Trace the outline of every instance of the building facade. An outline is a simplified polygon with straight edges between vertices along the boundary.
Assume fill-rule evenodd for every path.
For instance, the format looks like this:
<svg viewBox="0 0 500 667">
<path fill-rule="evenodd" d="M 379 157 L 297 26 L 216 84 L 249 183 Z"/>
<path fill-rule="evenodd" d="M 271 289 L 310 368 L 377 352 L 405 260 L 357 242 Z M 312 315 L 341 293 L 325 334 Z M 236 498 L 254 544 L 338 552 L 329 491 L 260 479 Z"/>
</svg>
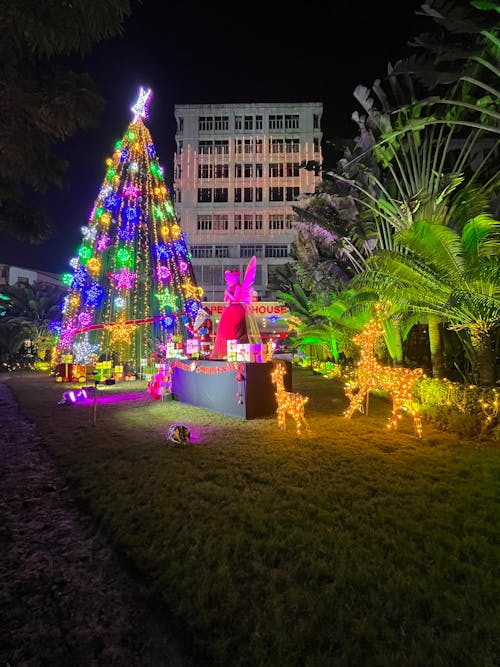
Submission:
<svg viewBox="0 0 500 667">
<path fill-rule="evenodd" d="M 321 103 L 272 103 L 176 105 L 174 113 L 177 125 L 175 140 L 173 199 L 177 215 L 192 255 L 192 263 L 198 284 L 202 287 L 208 301 L 221 301 L 225 287 L 224 270 L 235 268 L 244 273 L 248 260 L 255 254 L 257 260 L 257 271 L 254 288 L 260 299 L 272 299 L 273 295 L 268 286 L 277 268 L 288 261 L 290 246 L 295 239 L 293 206 L 303 198 L 313 194 L 320 179 L 319 173 L 302 168 L 307 162 L 314 161 L 321 164 L 321 122 L 323 107 Z"/>
<path fill-rule="evenodd" d="M 59 275 L 53 273 L 25 268 L 3 263 L 0 263 L 0 286 L 5 285 L 32 284 L 36 282 L 54 285 L 62 287 L 61 279 Z"/>
</svg>

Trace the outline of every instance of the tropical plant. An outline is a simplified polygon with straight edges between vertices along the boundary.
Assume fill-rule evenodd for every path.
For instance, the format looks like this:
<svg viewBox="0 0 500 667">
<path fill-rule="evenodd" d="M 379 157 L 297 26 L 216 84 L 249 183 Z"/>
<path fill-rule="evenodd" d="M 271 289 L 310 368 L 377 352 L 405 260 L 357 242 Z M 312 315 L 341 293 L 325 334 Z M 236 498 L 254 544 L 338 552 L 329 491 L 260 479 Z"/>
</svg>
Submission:
<svg viewBox="0 0 500 667">
<path fill-rule="evenodd" d="M 2 137 L 2 159 L 0 163 L 0 229 L 21 240 L 36 243 L 44 241 L 51 233 L 50 222 L 37 204 L 32 202 L 32 195 L 45 192 L 49 185 L 62 186 L 66 162 L 54 152 L 54 145 L 81 129 L 94 125 L 105 102 L 89 75 L 72 72 L 64 63 L 64 57 L 73 54 L 86 55 L 96 43 L 122 33 L 124 20 L 130 13 L 130 0 L 74 0 L 67 2 L 35 3 L 24 1 L 2 3 L 0 53 L 0 133 Z"/>
<path fill-rule="evenodd" d="M 500 292 L 499 235 L 500 223 L 489 216 L 483 215 L 472 219 L 463 227 L 462 234 L 446 226 L 420 221 L 395 235 L 404 252 L 380 251 L 368 261 L 370 270 L 353 280 L 353 284 L 358 287 L 366 287 L 396 302 L 402 312 L 423 315 L 429 325 L 430 334 L 439 335 L 435 328 L 441 322 L 454 331 L 467 331 L 474 356 L 474 369 L 478 383 L 482 385 L 494 385 L 496 377 L 493 336 L 500 323 Z"/>
<path fill-rule="evenodd" d="M 24 338 L 29 337 L 33 342 L 40 359 L 45 359 L 48 350 L 53 346 L 55 338 L 54 328 L 61 322 L 61 306 L 67 290 L 62 287 L 45 283 L 37 282 L 30 284 L 19 284 L 2 288 L 3 294 L 9 297 L 8 306 L 0 328 L 6 327 L 6 332 L 12 335 L 17 329 L 23 332 Z"/>
</svg>

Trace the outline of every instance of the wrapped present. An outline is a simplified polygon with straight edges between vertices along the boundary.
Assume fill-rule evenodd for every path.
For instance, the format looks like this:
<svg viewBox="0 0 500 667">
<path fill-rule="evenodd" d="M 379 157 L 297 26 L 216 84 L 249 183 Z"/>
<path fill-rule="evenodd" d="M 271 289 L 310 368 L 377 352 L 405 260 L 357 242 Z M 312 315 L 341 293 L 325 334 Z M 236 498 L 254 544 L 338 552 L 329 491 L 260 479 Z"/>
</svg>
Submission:
<svg viewBox="0 0 500 667">
<path fill-rule="evenodd" d="M 266 346 L 263 344 L 250 344 L 250 362 L 257 363 L 266 363 Z"/>
<path fill-rule="evenodd" d="M 200 350 L 200 343 L 199 339 L 193 339 L 186 339 L 186 354 L 191 357 L 195 357 L 199 356 Z"/>
<path fill-rule="evenodd" d="M 251 345 L 247 343 L 243 344 L 238 343 L 236 347 L 236 360 L 238 361 L 251 362 L 250 356 L 251 352 Z"/>
<path fill-rule="evenodd" d="M 227 360 L 230 361 L 236 361 L 237 359 L 237 350 L 238 340 L 227 340 Z"/>
</svg>

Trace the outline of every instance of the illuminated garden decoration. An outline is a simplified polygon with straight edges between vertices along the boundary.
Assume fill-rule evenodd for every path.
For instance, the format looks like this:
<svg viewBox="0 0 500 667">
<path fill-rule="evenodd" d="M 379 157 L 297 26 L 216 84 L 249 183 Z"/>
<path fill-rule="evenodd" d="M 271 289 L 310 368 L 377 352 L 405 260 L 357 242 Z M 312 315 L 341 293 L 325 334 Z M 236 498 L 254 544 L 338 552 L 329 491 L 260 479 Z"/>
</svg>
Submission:
<svg viewBox="0 0 500 667">
<path fill-rule="evenodd" d="M 57 347 L 59 359 L 69 354 L 81 363 L 88 361 L 88 354 L 115 359 L 121 362 L 130 361 L 137 369 L 141 359 L 147 358 L 159 349 L 165 349 L 166 343 L 185 343 L 199 308 L 203 290 L 197 286 L 185 237 L 176 219 L 150 133 L 144 124 L 152 91 L 141 89 L 138 101 L 132 108 L 134 117 L 121 141 L 117 142 L 111 156 L 106 160 L 107 170 L 100 190 L 93 206 L 87 226 L 82 227 L 82 241 L 76 256 L 70 263 L 72 270 L 62 277 L 68 288 L 61 331 Z"/>
<path fill-rule="evenodd" d="M 357 366 L 357 378 L 355 382 L 348 382 L 345 386 L 345 393 L 350 402 L 343 415 L 349 420 L 356 410 L 362 410 L 364 402 L 368 397 L 370 391 L 380 391 L 390 393 L 392 397 L 392 413 L 388 423 L 388 429 L 396 429 L 404 411 L 407 410 L 412 415 L 414 427 L 418 437 L 422 435 L 420 412 L 413 393 L 413 387 L 416 381 L 424 375 L 423 368 L 412 369 L 388 366 L 379 363 L 375 353 L 375 345 L 384 333 L 382 323 L 384 316 L 381 312 L 380 303 L 376 308 L 376 314 L 364 327 L 362 331 L 353 338 L 353 342 L 361 348 L 359 360 Z"/>
<path fill-rule="evenodd" d="M 286 418 L 288 414 L 295 420 L 297 437 L 300 437 L 303 426 L 310 432 L 310 428 L 304 414 L 304 407 L 310 398 L 297 392 L 290 392 L 285 390 L 284 381 L 284 377 L 287 371 L 285 364 L 277 362 L 271 373 L 271 379 L 276 388 L 275 396 L 277 405 L 277 411 L 278 425 L 281 430 L 286 430 Z"/>
</svg>

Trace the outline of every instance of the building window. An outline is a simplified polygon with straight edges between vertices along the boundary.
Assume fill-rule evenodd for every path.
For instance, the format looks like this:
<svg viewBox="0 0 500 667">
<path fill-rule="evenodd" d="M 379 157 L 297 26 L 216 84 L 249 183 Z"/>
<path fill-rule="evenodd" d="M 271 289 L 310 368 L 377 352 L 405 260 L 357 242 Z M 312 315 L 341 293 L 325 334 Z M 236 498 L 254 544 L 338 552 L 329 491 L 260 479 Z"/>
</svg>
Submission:
<svg viewBox="0 0 500 667">
<path fill-rule="evenodd" d="M 282 177 L 283 177 L 284 173 L 284 168 L 282 163 L 270 163 L 269 166 L 269 177 L 273 178 Z"/>
<path fill-rule="evenodd" d="M 255 229 L 258 230 L 262 230 L 263 228 L 263 215 L 261 214 L 256 214 L 255 217 Z"/>
<path fill-rule="evenodd" d="M 242 176 L 242 165 L 239 163 L 238 163 L 234 165 L 234 174 L 235 178 L 241 178 Z"/>
<path fill-rule="evenodd" d="M 210 215 L 198 215 L 197 218 L 197 230 L 200 231 L 210 231 L 212 228 L 212 216 Z"/>
<path fill-rule="evenodd" d="M 244 153 L 247 154 L 252 154 L 253 152 L 253 140 L 251 139 L 245 139 L 244 142 Z"/>
<path fill-rule="evenodd" d="M 253 130 L 253 116 L 245 116 L 244 119 L 244 129 L 248 131 L 251 130 Z"/>
<path fill-rule="evenodd" d="M 265 258 L 286 258 L 288 255 L 288 245 L 265 245 Z"/>
<path fill-rule="evenodd" d="M 283 129 L 283 115 L 270 115 L 269 118 L 269 130 Z"/>
<path fill-rule="evenodd" d="M 269 143 L 269 150 L 271 154 L 282 154 L 283 152 L 283 139 L 270 138 Z"/>
<path fill-rule="evenodd" d="M 235 130 L 237 131 L 241 131 L 243 126 L 243 117 L 239 115 L 235 116 Z"/>
<path fill-rule="evenodd" d="M 298 138 L 290 139 L 286 138 L 285 141 L 286 153 L 299 153 L 300 151 L 300 141 Z"/>
<path fill-rule="evenodd" d="M 253 188 L 249 187 L 245 187 L 244 190 L 244 202 L 248 203 L 253 201 Z"/>
<path fill-rule="evenodd" d="M 313 139 L 313 149 L 315 153 L 318 153 L 320 149 L 320 143 L 319 138 L 315 137 Z"/>
<path fill-rule="evenodd" d="M 285 129 L 299 129 L 299 115 L 297 114 L 293 114 L 289 115 L 285 115 Z"/>
<path fill-rule="evenodd" d="M 255 130 L 262 130 L 263 126 L 263 119 L 262 115 L 256 115 L 255 120 Z"/>
<path fill-rule="evenodd" d="M 178 155 L 182 155 L 183 151 L 183 143 L 182 141 L 178 141 L 177 144 L 177 149 Z"/>
<path fill-rule="evenodd" d="M 256 163 L 255 166 L 255 176 L 258 178 L 262 178 L 263 176 L 263 164 L 261 163 Z"/>
<path fill-rule="evenodd" d="M 198 151 L 200 155 L 211 155 L 213 152 L 213 141 L 206 141 L 200 140 L 198 144 Z"/>
<path fill-rule="evenodd" d="M 228 140 L 217 140 L 214 142 L 215 148 L 215 154 L 218 155 L 227 155 L 229 152 L 229 144 Z"/>
<path fill-rule="evenodd" d="M 240 214 L 235 214 L 234 217 L 234 229 L 238 231 L 241 231 L 242 229 L 242 215 Z"/>
<path fill-rule="evenodd" d="M 318 114 L 313 114 L 313 128 L 316 129 L 320 129 L 320 119 Z"/>
<path fill-rule="evenodd" d="M 182 117 L 178 117 L 177 122 L 177 131 L 179 132 L 183 132 L 184 124 L 184 118 Z"/>
<path fill-rule="evenodd" d="M 200 116 L 199 119 L 199 131 L 212 131 L 213 129 L 213 117 L 211 116 Z"/>
<path fill-rule="evenodd" d="M 176 180 L 180 180 L 182 177 L 182 166 L 179 164 L 178 164 L 175 169 L 175 176 Z"/>
<path fill-rule="evenodd" d="M 263 245 L 240 245 L 240 258 L 250 258 L 254 255 L 257 257 L 263 257 Z"/>
<path fill-rule="evenodd" d="M 255 151 L 253 151 L 257 154 L 262 154 L 263 152 L 263 140 L 261 139 L 255 139 L 254 143 Z"/>
<path fill-rule="evenodd" d="M 224 214 L 213 214 L 213 231 L 228 231 L 228 215 Z"/>
<path fill-rule="evenodd" d="M 242 154 L 242 140 L 240 139 L 235 139 L 234 148 L 235 146 L 235 154 L 239 154 L 238 155 Z"/>
<path fill-rule="evenodd" d="M 219 265 L 204 265 L 201 267 L 202 271 L 202 279 L 200 282 L 207 286 L 218 286 L 224 284 L 223 268 Z"/>
<path fill-rule="evenodd" d="M 228 202 L 228 188 L 214 188 L 214 202 L 221 203 Z"/>
<path fill-rule="evenodd" d="M 214 127 L 216 131 L 228 131 L 229 127 L 229 117 L 227 116 L 215 116 L 214 121 Z"/>
<path fill-rule="evenodd" d="M 284 201 L 284 188 L 282 187 L 273 187 L 269 188 L 269 201 Z"/>
<path fill-rule="evenodd" d="M 284 228 L 284 216 L 281 214 L 272 214 L 269 218 L 269 229 L 274 231 L 279 230 L 283 230 Z"/>
<path fill-rule="evenodd" d="M 255 201 L 258 202 L 262 202 L 263 200 L 263 188 L 261 187 L 256 187 L 255 190 Z"/>
<path fill-rule="evenodd" d="M 198 164 L 198 178 L 201 179 L 205 179 L 212 178 L 213 176 L 213 165 L 211 164 Z"/>
<path fill-rule="evenodd" d="M 241 203 L 242 199 L 242 189 L 238 187 L 236 188 L 234 188 L 234 202 L 239 203 Z"/>
<path fill-rule="evenodd" d="M 253 215 L 249 214 L 245 214 L 244 217 L 244 229 L 245 231 L 249 231 L 253 229 Z"/>
<path fill-rule="evenodd" d="M 191 254 L 193 258 L 213 258 L 213 247 L 210 245 L 194 245 L 190 247 Z"/>
<path fill-rule="evenodd" d="M 295 214 L 286 214 L 285 223 L 285 229 L 292 229 L 294 221 L 296 221 L 297 217 Z"/>
<path fill-rule="evenodd" d="M 198 188 L 198 203 L 210 203 L 212 200 L 212 189 L 210 188 Z"/>
<path fill-rule="evenodd" d="M 291 163 L 286 163 L 286 176 L 289 177 L 297 177 L 299 176 L 300 166 L 298 162 L 295 162 Z"/>
<path fill-rule="evenodd" d="M 215 167 L 215 178 L 220 179 L 227 179 L 229 176 L 229 165 L 227 164 L 217 164 Z"/>
<path fill-rule="evenodd" d="M 245 164 L 244 167 L 244 177 L 247 178 L 252 178 L 253 176 L 253 164 Z"/>
<path fill-rule="evenodd" d="M 293 201 L 297 200 L 300 194 L 300 188 L 298 187 L 286 187 L 286 201 Z"/>
<path fill-rule="evenodd" d="M 229 246 L 217 245 L 215 247 L 215 257 L 218 258 L 228 258 L 229 256 Z"/>
<path fill-rule="evenodd" d="M 175 190 L 174 194 L 176 203 L 182 203 L 182 192 L 180 188 L 179 188 Z"/>
</svg>

